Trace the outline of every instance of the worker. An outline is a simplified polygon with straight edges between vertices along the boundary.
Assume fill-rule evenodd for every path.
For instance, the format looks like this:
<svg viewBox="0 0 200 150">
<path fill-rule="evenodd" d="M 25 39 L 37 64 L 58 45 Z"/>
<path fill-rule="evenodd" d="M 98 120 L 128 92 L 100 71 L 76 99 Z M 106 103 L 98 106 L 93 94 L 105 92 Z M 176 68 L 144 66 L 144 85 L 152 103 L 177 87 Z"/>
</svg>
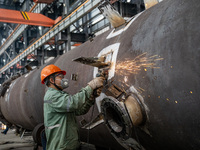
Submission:
<svg viewBox="0 0 200 150">
<path fill-rule="evenodd" d="M 7 125 L 5 130 L 1 132 L 1 133 L 6 135 L 10 127 Z"/>
<path fill-rule="evenodd" d="M 82 90 L 74 95 L 70 95 L 62 90 L 68 87 L 68 80 L 63 77 L 67 72 L 52 64 L 45 67 L 41 72 L 41 83 L 47 85 L 48 89 L 44 97 L 44 120 L 45 130 L 47 141 L 46 146 L 47 150 L 75 150 L 79 148 L 80 144 L 79 138 L 78 127 L 75 116 L 82 115 L 88 112 L 89 108 L 94 104 L 93 91 L 95 90 L 99 91 L 98 94 L 100 94 L 103 84 L 105 77 L 97 77 L 90 81 L 86 87 L 81 89 Z"/>
</svg>

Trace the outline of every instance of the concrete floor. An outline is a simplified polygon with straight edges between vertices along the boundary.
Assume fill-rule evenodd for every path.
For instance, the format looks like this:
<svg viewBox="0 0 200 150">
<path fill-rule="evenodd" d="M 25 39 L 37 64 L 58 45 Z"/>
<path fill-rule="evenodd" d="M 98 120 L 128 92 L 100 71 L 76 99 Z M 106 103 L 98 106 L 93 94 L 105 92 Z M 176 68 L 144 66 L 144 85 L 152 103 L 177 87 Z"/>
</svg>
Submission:
<svg viewBox="0 0 200 150">
<path fill-rule="evenodd" d="M 0 150 L 12 150 L 10 149 L 15 150 L 33 150 L 34 148 L 34 143 L 32 137 L 33 136 L 24 136 L 22 139 L 18 136 L 16 136 L 14 130 L 9 130 L 6 135 L 5 135 L 1 133 L 0 133 Z M 0 130 L 0 132 L 4 131 L 2 130 Z"/>
<path fill-rule="evenodd" d="M 5 135 L 1 133 L 0 133 L 0 150 L 35 150 L 34 147 L 35 146 L 32 136 L 25 136 L 21 139 L 20 137 L 15 135 L 15 131 L 11 129 L 7 132 L 7 134 Z M 83 144 L 81 150 L 96 150 L 96 149 L 93 145 Z M 42 150 L 42 147 L 38 147 L 38 149 L 36 150 Z M 2 130 L 0 130 L 0 132 L 4 131 Z"/>
</svg>

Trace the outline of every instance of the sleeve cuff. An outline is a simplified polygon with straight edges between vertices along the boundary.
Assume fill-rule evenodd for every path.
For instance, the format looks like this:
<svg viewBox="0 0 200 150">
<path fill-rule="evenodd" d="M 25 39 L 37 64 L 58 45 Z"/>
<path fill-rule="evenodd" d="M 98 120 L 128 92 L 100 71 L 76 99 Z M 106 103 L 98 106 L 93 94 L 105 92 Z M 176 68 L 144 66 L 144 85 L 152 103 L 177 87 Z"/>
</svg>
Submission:
<svg viewBox="0 0 200 150">
<path fill-rule="evenodd" d="M 89 85 L 85 87 L 86 92 L 87 90 L 88 97 L 90 97 L 90 96 L 93 92 L 93 90 Z"/>
</svg>

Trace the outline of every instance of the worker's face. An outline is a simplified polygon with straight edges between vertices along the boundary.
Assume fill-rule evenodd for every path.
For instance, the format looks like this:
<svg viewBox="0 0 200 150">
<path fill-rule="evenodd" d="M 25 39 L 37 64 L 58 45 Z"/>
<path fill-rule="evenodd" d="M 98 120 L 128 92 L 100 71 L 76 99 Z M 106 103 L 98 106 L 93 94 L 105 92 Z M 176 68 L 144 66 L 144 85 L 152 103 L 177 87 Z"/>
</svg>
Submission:
<svg viewBox="0 0 200 150">
<path fill-rule="evenodd" d="M 56 75 L 55 80 L 56 85 L 57 85 L 61 88 L 62 88 L 61 85 L 61 81 L 64 77 L 65 76 L 61 73 L 60 73 Z"/>
<path fill-rule="evenodd" d="M 61 73 L 57 73 L 55 76 L 55 81 L 54 82 L 59 88 L 63 89 L 61 86 L 61 81 L 64 77 L 65 76 Z"/>
<path fill-rule="evenodd" d="M 69 84 L 68 83 L 68 79 L 65 79 L 63 74 L 62 73 L 59 73 L 55 74 L 55 76 L 51 78 L 50 77 L 50 81 L 52 84 L 56 84 L 59 88 L 63 90 L 64 89 L 68 88 Z"/>
</svg>

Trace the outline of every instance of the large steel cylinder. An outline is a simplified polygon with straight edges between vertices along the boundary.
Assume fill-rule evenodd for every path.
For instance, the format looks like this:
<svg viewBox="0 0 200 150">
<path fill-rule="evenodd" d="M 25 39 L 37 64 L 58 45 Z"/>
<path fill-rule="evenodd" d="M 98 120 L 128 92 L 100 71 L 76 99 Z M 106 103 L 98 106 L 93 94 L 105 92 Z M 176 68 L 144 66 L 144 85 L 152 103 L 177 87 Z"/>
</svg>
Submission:
<svg viewBox="0 0 200 150">
<path fill-rule="evenodd" d="M 1 111 L 7 121 L 18 126 L 29 130 L 33 130 L 35 126 L 41 123 L 43 123 L 43 99 L 45 92 L 45 86 L 42 86 L 40 79 L 40 73 L 42 69 L 44 66 L 32 71 L 12 81 L 4 96 L 1 100 Z M 56 59 L 49 63 L 45 65 L 45 66 L 56 61 Z"/>
<path fill-rule="evenodd" d="M 26 129 L 33 130 L 35 126 L 39 123 L 43 122 L 43 118 L 42 111 L 43 104 L 42 95 L 44 95 L 44 90 L 45 88 L 39 85 L 36 89 L 35 87 L 40 84 L 39 71 L 35 70 L 13 81 L 10 85 L 10 86 L 5 95 L 5 99 L 4 100 L 1 104 L 1 110 L 5 118 L 11 123 L 17 125 Z"/>
<path fill-rule="evenodd" d="M 189 150 L 187 149 L 195 150 L 199 149 L 200 145 L 199 137 L 200 133 L 200 115 L 199 111 L 200 103 L 199 99 L 200 87 L 200 72 L 199 68 L 200 60 L 200 45 L 199 41 L 200 37 L 200 4 L 198 0 L 165 0 L 160 3 L 152 7 L 135 17 L 124 27 L 118 30 L 112 29 L 97 37 L 91 42 L 89 41 L 75 49 L 64 54 L 57 59 L 54 64 L 67 71 L 66 78 L 70 79 L 69 88 L 65 90 L 71 94 L 78 92 L 81 88 L 86 86 L 89 81 L 94 78 L 98 69 L 71 61 L 73 59 L 82 56 L 87 57 L 102 56 L 106 57 L 105 61 L 111 62 L 111 66 L 108 77 L 108 84 L 104 88 L 102 94 L 96 100 L 95 106 L 85 115 L 77 117 L 78 122 L 80 127 L 81 139 L 86 142 L 89 137 L 89 142 L 96 145 L 118 149 L 129 148 L 153 150 L 165 150 L 174 149 Z M 12 123 L 22 126 L 28 129 L 33 129 L 35 125 L 43 121 L 42 101 L 44 94 L 44 86 L 39 83 L 39 78 L 41 69 L 32 72 L 19 78 L 12 83 L 4 98 L 1 103 L 1 110 L 6 119 Z M 128 104 L 127 109 L 120 104 L 126 103 L 128 96 L 135 96 L 139 103 Z M 139 121 L 134 124 L 137 115 L 128 114 L 131 112 L 140 112 Z M 75 77 L 72 81 L 70 77 Z M 132 107 L 134 111 L 129 111 Z M 119 130 L 114 130 L 116 126 Z M 107 123 L 111 120 L 112 124 Z M 134 107 L 129 106 L 134 104 Z M 105 104 L 106 110 L 103 104 Z"/>
</svg>

